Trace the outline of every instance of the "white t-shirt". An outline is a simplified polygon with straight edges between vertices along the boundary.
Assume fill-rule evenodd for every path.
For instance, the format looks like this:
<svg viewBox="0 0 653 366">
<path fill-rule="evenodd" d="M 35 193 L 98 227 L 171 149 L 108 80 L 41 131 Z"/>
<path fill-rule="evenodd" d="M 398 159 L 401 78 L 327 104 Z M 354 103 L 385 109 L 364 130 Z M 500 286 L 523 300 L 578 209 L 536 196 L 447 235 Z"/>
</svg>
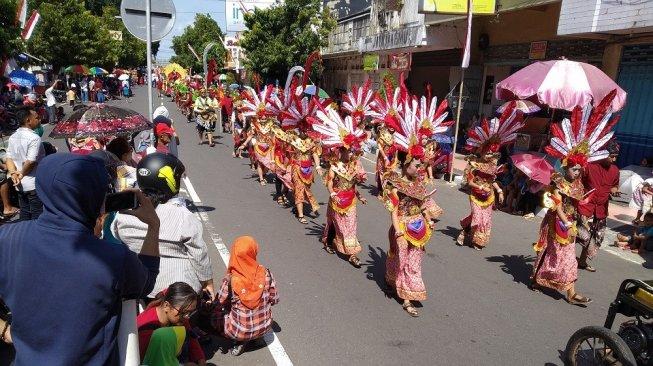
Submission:
<svg viewBox="0 0 653 366">
<path fill-rule="evenodd" d="M 84 91 L 88 91 L 88 82 L 87 82 L 83 80 L 82 80 L 80 84 L 81 90 Z"/>
<path fill-rule="evenodd" d="M 90 80 L 88 84 L 88 86 L 90 90 L 94 90 L 95 86 L 95 84 L 94 80 Z"/>
<path fill-rule="evenodd" d="M 56 103 L 56 101 L 53 92 L 53 88 L 55 87 L 51 87 L 47 89 L 46 89 L 45 93 L 46 99 L 46 103 L 48 107 L 54 106 Z"/>
<path fill-rule="evenodd" d="M 25 161 L 31 161 L 38 162 L 45 156 L 45 152 L 39 136 L 33 131 L 26 127 L 20 127 L 15 133 L 10 136 L 7 149 L 7 157 L 12 159 L 18 171 L 22 170 Z M 27 175 L 23 176 L 21 182 L 22 190 L 26 192 L 35 190 L 35 183 L 36 167 Z"/>
</svg>

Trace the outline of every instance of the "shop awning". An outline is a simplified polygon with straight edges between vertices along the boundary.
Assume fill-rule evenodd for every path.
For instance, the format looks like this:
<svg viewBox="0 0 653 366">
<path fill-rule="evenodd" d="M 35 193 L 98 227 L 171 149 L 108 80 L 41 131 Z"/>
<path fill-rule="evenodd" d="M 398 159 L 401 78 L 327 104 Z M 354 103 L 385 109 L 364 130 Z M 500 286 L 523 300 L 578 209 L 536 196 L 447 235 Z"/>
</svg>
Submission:
<svg viewBox="0 0 653 366">
<path fill-rule="evenodd" d="M 497 13 L 519 10 L 527 8 L 545 5 L 553 3 L 560 2 L 560 0 L 497 0 Z M 434 25 L 467 18 L 466 15 L 438 14 L 425 14 L 424 21 L 424 25 Z"/>
</svg>

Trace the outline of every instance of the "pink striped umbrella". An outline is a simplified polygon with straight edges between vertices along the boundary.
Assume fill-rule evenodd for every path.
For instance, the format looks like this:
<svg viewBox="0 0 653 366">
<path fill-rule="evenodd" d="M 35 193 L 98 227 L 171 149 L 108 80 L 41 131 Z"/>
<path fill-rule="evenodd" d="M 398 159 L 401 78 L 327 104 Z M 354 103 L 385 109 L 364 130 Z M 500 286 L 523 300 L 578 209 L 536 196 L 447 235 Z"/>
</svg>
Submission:
<svg viewBox="0 0 653 366">
<path fill-rule="evenodd" d="M 612 107 L 614 111 L 620 110 L 624 107 L 626 99 L 626 92 L 621 88 L 609 77 L 599 69 L 589 64 L 561 59 L 534 63 L 520 70 L 497 84 L 495 91 L 496 97 L 501 100 L 520 99 L 530 99 L 557 109 L 571 110 L 578 105 L 585 105 L 592 102 L 595 107 L 607 94 L 616 88 L 617 94 L 612 103 Z"/>
</svg>

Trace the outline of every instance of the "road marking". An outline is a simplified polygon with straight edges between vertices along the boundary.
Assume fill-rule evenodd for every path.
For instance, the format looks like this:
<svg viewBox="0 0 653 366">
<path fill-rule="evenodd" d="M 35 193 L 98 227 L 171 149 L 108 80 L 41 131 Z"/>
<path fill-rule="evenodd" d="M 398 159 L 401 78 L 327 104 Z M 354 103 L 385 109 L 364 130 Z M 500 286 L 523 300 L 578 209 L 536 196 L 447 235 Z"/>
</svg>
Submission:
<svg viewBox="0 0 653 366">
<path fill-rule="evenodd" d="M 219 254 L 225 265 L 228 266 L 230 256 L 230 252 L 216 229 L 210 221 L 207 213 L 202 206 L 202 202 L 188 177 L 183 177 L 183 181 L 185 188 L 185 192 L 189 195 L 197 209 L 196 215 L 203 224 Z M 263 339 L 276 364 L 282 366 L 292 366 L 293 364 L 274 331 L 266 333 Z"/>
</svg>

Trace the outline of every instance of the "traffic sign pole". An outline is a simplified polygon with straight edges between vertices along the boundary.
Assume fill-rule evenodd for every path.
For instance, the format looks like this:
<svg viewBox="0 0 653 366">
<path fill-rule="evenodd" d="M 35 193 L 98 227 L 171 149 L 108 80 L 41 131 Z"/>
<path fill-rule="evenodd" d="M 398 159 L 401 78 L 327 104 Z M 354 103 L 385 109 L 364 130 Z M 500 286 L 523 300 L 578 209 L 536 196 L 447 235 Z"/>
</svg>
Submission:
<svg viewBox="0 0 653 366">
<path fill-rule="evenodd" d="M 153 119 L 153 110 L 152 106 L 153 102 L 152 97 L 152 62 L 151 57 L 152 53 L 151 26 L 151 0 L 145 0 L 146 34 L 146 42 L 147 74 L 148 78 L 147 81 L 148 85 L 147 89 L 148 103 L 148 119 L 151 120 Z"/>
</svg>

